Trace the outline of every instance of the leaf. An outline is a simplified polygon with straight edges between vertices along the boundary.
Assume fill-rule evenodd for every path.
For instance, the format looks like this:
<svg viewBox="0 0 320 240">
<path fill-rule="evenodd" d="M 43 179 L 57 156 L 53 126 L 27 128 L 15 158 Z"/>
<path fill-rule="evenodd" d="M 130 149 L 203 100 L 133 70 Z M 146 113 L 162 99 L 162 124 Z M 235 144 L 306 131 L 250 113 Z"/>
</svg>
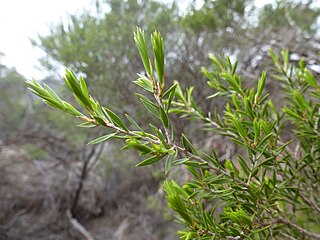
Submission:
<svg viewBox="0 0 320 240">
<path fill-rule="evenodd" d="M 213 94 L 208 96 L 207 99 L 215 98 L 217 96 L 221 95 L 221 92 L 219 91 Z"/>
<path fill-rule="evenodd" d="M 138 129 L 142 132 L 144 132 L 142 128 L 133 120 L 135 119 L 133 119 L 127 114 L 125 114 L 126 118 Z"/>
<path fill-rule="evenodd" d="M 160 33 L 161 32 L 156 31 L 152 34 L 151 39 L 152 45 L 154 53 L 154 62 L 156 70 L 159 80 L 160 86 L 159 84 L 161 91 L 164 87 L 164 44 L 163 39 Z"/>
<path fill-rule="evenodd" d="M 166 138 L 164 134 L 162 133 L 161 129 L 159 129 L 153 125 L 151 124 L 149 124 L 150 127 L 156 135 L 160 140 L 163 145 L 167 148 L 169 147 L 168 143 L 166 142 Z"/>
<path fill-rule="evenodd" d="M 164 111 L 162 107 L 158 108 L 160 109 L 161 119 L 163 124 L 165 128 L 168 128 L 169 126 L 169 121 L 168 114 Z"/>
<path fill-rule="evenodd" d="M 175 91 L 172 91 L 169 96 L 167 100 L 166 111 L 168 112 L 170 107 L 175 95 Z"/>
<path fill-rule="evenodd" d="M 305 69 L 304 76 L 304 78 L 308 84 L 314 88 L 318 88 L 318 84 L 317 81 L 310 71 L 307 69 Z"/>
<path fill-rule="evenodd" d="M 177 155 L 177 151 L 174 152 L 176 153 L 172 155 L 168 155 L 168 156 L 165 163 L 165 175 L 167 176 L 169 173 L 171 169 L 173 160 L 175 159 Z"/>
<path fill-rule="evenodd" d="M 51 98 L 52 98 L 60 104 L 62 108 L 64 106 L 63 102 L 59 96 L 53 91 L 55 90 L 53 90 L 48 86 L 45 84 L 43 84 L 44 87 L 47 92 L 47 94 L 49 94 Z"/>
<path fill-rule="evenodd" d="M 278 68 L 282 68 L 281 67 L 279 59 L 272 49 L 271 50 L 270 48 L 269 53 L 273 61 Z"/>
<path fill-rule="evenodd" d="M 106 141 L 111 138 L 115 136 L 117 133 L 110 133 L 112 134 L 105 135 L 97 138 L 89 142 L 87 145 L 91 145 L 100 143 Z"/>
<path fill-rule="evenodd" d="M 190 172 L 191 172 L 193 176 L 199 180 L 201 179 L 199 174 L 198 173 L 196 168 L 197 168 L 198 166 L 195 168 L 196 167 L 190 166 L 192 165 L 187 165 L 186 167 L 189 171 Z"/>
<path fill-rule="evenodd" d="M 93 117 L 99 124 L 103 126 L 107 126 L 103 118 L 102 118 L 98 116 L 93 116 Z"/>
<path fill-rule="evenodd" d="M 80 117 L 78 116 L 82 116 L 84 115 L 80 112 L 70 104 L 67 102 L 63 101 L 65 108 L 67 111 L 75 116 Z"/>
<path fill-rule="evenodd" d="M 163 155 L 156 155 L 154 156 L 153 156 L 144 160 L 136 165 L 136 167 L 144 166 L 152 164 L 157 162 L 163 158 L 165 156 Z"/>
<path fill-rule="evenodd" d="M 272 135 L 273 137 L 273 133 L 272 132 L 267 135 L 258 143 L 257 148 L 258 148 L 264 144 Z"/>
<path fill-rule="evenodd" d="M 88 97 L 89 95 L 88 89 L 86 84 L 85 81 L 81 75 L 80 80 L 80 85 L 83 95 Z"/>
<path fill-rule="evenodd" d="M 181 158 L 183 159 L 178 159 L 173 161 L 172 164 L 174 166 L 176 166 L 181 165 L 190 160 L 189 158 Z"/>
<path fill-rule="evenodd" d="M 238 157 L 238 161 L 240 165 L 241 168 L 246 175 L 247 176 L 251 175 L 250 174 L 250 170 L 246 163 L 244 159 L 239 155 Z"/>
<path fill-rule="evenodd" d="M 160 120 L 161 120 L 159 111 L 159 107 L 151 102 L 149 99 L 144 96 L 140 94 L 136 94 L 140 99 L 142 103 L 148 111 L 154 115 L 154 116 Z"/>
<path fill-rule="evenodd" d="M 148 48 L 144 32 L 141 28 L 137 27 L 135 32 L 134 33 L 134 40 L 138 49 L 140 55 L 144 66 L 146 71 L 151 78 L 152 74 L 152 66 L 149 57 Z"/>
<path fill-rule="evenodd" d="M 74 93 L 75 98 L 78 102 L 81 105 L 88 109 L 93 110 L 89 97 L 89 96 L 84 95 L 79 82 L 76 76 L 72 70 L 66 69 L 66 72 L 64 78 L 65 82 L 70 90 Z"/>
<path fill-rule="evenodd" d="M 256 92 L 257 97 L 260 97 L 265 86 L 266 77 L 266 73 L 264 70 L 263 72 L 260 79 L 259 79 L 258 83 L 257 94 Z"/>
<path fill-rule="evenodd" d="M 190 152 L 190 151 L 195 154 L 198 155 L 198 152 L 197 151 L 191 143 L 183 133 L 182 134 L 182 144 L 185 149 Z"/>
<path fill-rule="evenodd" d="M 153 93 L 153 89 L 152 82 L 146 77 L 142 75 L 138 74 L 139 76 L 139 78 L 138 79 L 133 81 L 133 83 L 134 83 L 147 91 L 151 93 Z"/>
<path fill-rule="evenodd" d="M 209 184 L 214 184 L 212 185 L 216 184 L 218 185 L 221 184 L 230 183 L 234 181 L 233 179 L 229 178 L 217 178 L 209 182 Z"/>
<path fill-rule="evenodd" d="M 54 108 L 57 109 L 62 110 L 62 109 L 59 104 L 58 102 L 51 100 L 43 100 L 43 102 L 49 106 Z"/>
<path fill-rule="evenodd" d="M 89 122 L 85 122 L 83 123 L 82 123 L 76 126 L 84 128 L 90 128 L 98 126 Z"/>
<path fill-rule="evenodd" d="M 146 143 L 138 141 L 137 139 L 133 138 L 129 138 L 126 140 L 126 144 L 128 144 L 121 149 L 134 149 L 140 152 L 140 155 L 146 155 L 151 153 L 152 151 L 152 150 Z"/>
<path fill-rule="evenodd" d="M 176 81 L 163 95 L 162 97 L 164 98 L 172 92 L 175 92 L 175 90 L 178 84 Z"/>
<path fill-rule="evenodd" d="M 111 119 L 112 119 L 113 123 L 122 129 L 128 132 L 129 132 L 129 130 L 120 118 L 113 112 L 109 109 L 108 108 L 104 108 Z"/>
<path fill-rule="evenodd" d="M 272 157 L 269 158 L 263 161 L 257 165 L 257 169 L 258 168 L 262 166 L 272 166 L 275 159 L 276 158 L 272 156 Z"/>
</svg>

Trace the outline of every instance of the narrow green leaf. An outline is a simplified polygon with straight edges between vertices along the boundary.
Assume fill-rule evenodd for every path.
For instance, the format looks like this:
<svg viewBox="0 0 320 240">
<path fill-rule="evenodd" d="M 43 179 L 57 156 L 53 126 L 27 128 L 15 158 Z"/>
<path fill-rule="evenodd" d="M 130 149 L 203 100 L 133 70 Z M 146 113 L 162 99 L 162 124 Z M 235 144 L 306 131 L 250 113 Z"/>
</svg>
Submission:
<svg viewBox="0 0 320 240">
<path fill-rule="evenodd" d="M 54 108 L 56 109 L 63 110 L 63 107 L 62 109 L 60 104 L 59 106 L 59 103 L 51 99 L 49 100 L 43 100 L 43 102 L 49 106 Z"/>
<path fill-rule="evenodd" d="M 264 70 L 258 82 L 257 95 L 257 97 L 260 97 L 265 86 L 266 77 L 266 73 Z"/>
<path fill-rule="evenodd" d="M 159 109 L 159 107 L 151 102 L 149 99 L 144 96 L 140 94 L 135 94 L 138 95 L 142 103 L 148 111 L 154 115 L 157 119 L 162 120 L 160 116 Z"/>
<path fill-rule="evenodd" d="M 176 166 L 181 165 L 190 160 L 189 158 L 181 158 L 183 159 L 178 159 L 173 161 L 172 164 L 172 166 Z"/>
<path fill-rule="evenodd" d="M 164 156 L 164 155 L 157 155 L 153 156 L 149 158 L 144 160 L 136 165 L 136 167 L 144 166 L 152 164 L 157 162 L 161 160 Z"/>
<path fill-rule="evenodd" d="M 115 136 L 117 133 L 110 133 L 112 134 L 105 135 L 97 138 L 89 142 L 87 145 L 91 145 L 100 143 L 106 141 L 111 138 Z"/>
<path fill-rule="evenodd" d="M 103 118 L 102 118 L 98 116 L 93 116 L 96 121 L 101 125 L 103 126 L 107 126 Z"/>
<path fill-rule="evenodd" d="M 250 170 L 246 163 L 244 159 L 239 155 L 238 157 L 238 161 L 240 165 L 241 168 L 246 175 L 247 176 L 251 175 L 250 174 Z"/>
<path fill-rule="evenodd" d="M 61 99 L 50 87 L 45 84 L 43 84 L 45 90 L 47 90 L 47 92 L 50 96 L 51 98 L 58 102 L 61 106 L 62 108 L 63 106 L 64 105 L 62 100 Z"/>
<path fill-rule="evenodd" d="M 159 81 L 160 84 L 159 84 L 161 91 L 164 87 L 164 44 L 163 39 L 160 33 L 161 32 L 156 31 L 152 34 L 151 39 L 152 45 L 154 53 L 154 62 L 155 66 Z"/>
<path fill-rule="evenodd" d="M 79 126 L 77 127 L 88 128 L 92 128 L 98 126 L 89 122 L 85 122 L 83 123 L 82 123 L 76 126 Z"/>
<path fill-rule="evenodd" d="M 172 93 L 171 91 L 167 100 L 166 108 L 166 112 L 168 112 L 170 107 L 175 95 L 175 91 L 172 91 Z"/>
<path fill-rule="evenodd" d="M 198 153 L 194 146 L 191 143 L 186 136 L 182 133 L 182 144 L 185 149 L 190 152 L 190 151 L 195 154 L 198 155 Z"/>
<path fill-rule="evenodd" d="M 148 48 L 144 32 L 141 28 L 137 27 L 136 31 L 134 33 L 134 40 L 138 49 L 140 55 L 144 66 L 147 73 L 148 73 L 149 77 L 151 77 L 153 76 L 152 71 L 152 66 L 149 57 Z"/>
<path fill-rule="evenodd" d="M 172 92 L 175 92 L 175 90 L 178 84 L 176 81 L 163 95 L 162 97 L 164 98 Z"/>
<path fill-rule="evenodd" d="M 199 166 L 193 167 L 195 166 L 187 165 L 186 168 L 191 172 L 189 173 L 193 173 L 192 174 L 196 179 L 200 180 L 200 176 L 199 173 L 198 173 L 196 168 L 200 167 Z"/>
<path fill-rule="evenodd" d="M 283 108 L 282 111 L 294 118 L 299 120 L 303 120 L 302 116 L 301 116 L 290 109 L 288 108 Z"/>
<path fill-rule="evenodd" d="M 273 163 L 275 159 L 275 157 L 271 157 L 267 159 L 258 164 L 257 167 L 258 168 L 262 166 L 271 166 L 275 164 Z"/>
<path fill-rule="evenodd" d="M 217 178 L 215 179 L 210 181 L 209 184 L 218 185 L 222 184 L 229 183 L 233 182 L 234 180 L 230 178 Z"/>
<path fill-rule="evenodd" d="M 258 143 L 257 148 L 261 147 L 269 138 L 273 136 L 273 133 L 272 132 L 267 135 Z"/>
<path fill-rule="evenodd" d="M 144 132 L 142 128 L 136 123 L 134 119 L 133 119 L 127 114 L 125 114 L 126 118 L 138 129 L 142 132 Z"/>
<path fill-rule="evenodd" d="M 147 91 L 151 93 L 153 93 L 153 89 L 152 82 L 146 77 L 142 75 L 138 74 L 139 76 L 139 78 L 138 79 L 133 81 L 133 83 L 134 83 Z"/>
<path fill-rule="evenodd" d="M 83 116 L 83 114 L 70 104 L 67 102 L 63 101 L 66 111 L 67 111 L 75 116 L 80 117 L 78 116 Z"/>
<path fill-rule="evenodd" d="M 282 68 L 281 67 L 279 59 L 272 49 L 271 50 L 270 48 L 269 53 L 273 61 L 278 68 Z"/>
<path fill-rule="evenodd" d="M 106 108 L 105 109 L 110 118 L 112 119 L 113 123 L 122 129 L 128 132 L 129 132 L 129 130 L 120 118 L 113 112 L 110 109 Z"/>
<path fill-rule="evenodd" d="M 84 96 L 89 97 L 89 94 L 87 86 L 85 82 L 85 81 L 81 75 L 80 80 L 80 85 L 82 92 Z"/>
<path fill-rule="evenodd" d="M 177 155 L 177 151 L 174 152 L 176 153 L 172 155 L 168 155 L 168 156 L 165 163 L 165 175 L 167 176 L 169 173 L 171 169 L 173 160 L 175 159 Z"/>
<path fill-rule="evenodd" d="M 306 82 L 311 86 L 314 88 L 318 88 L 318 83 L 314 76 L 313 77 L 312 73 L 307 69 L 306 68 L 304 74 Z"/>
<path fill-rule="evenodd" d="M 169 121 L 168 114 L 164 111 L 162 107 L 159 107 L 160 111 L 161 117 L 162 122 L 165 128 L 168 128 L 169 126 Z"/>
</svg>

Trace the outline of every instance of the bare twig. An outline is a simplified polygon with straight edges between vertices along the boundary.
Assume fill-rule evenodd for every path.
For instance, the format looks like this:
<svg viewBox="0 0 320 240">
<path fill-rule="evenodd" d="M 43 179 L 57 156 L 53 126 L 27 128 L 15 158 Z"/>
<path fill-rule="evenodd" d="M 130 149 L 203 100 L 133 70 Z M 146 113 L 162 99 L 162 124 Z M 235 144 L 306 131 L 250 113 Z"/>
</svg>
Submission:
<svg viewBox="0 0 320 240">
<path fill-rule="evenodd" d="M 234 236 L 227 236 L 227 240 L 239 240 L 242 238 L 240 236 L 232 237 Z"/>
<path fill-rule="evenodd" d="M 69 208 L 66 212 L 66 214 L 70 223 L 71 223 L 72 227 L 78 231 L 84 238 L 86 240 L 94 240 L 94 239 L 90 233 L 86 230 L 84 226 L 77 221 L 77 219 L 73 218 L 72 214 L 71 213 L 70 209 Z"/>
<path fill-rule="evenodd" d="M 297 240 L 297 239 L 285 233 L 281 232 L 280 231 L 280 235 L 281 235 L 291 240 Z"/>
<path fill-rule="evenodd" d="M 320 213 L 320 208 L 315 202 L 310 199 L 309 199 L 300 192 L 299 194 L 301 198 L 302 198 L 304 202 L 308 204 L 310 207 L 314 209 Z"/>
<path fill-rule="evenodd" d="M 283 217 L 279 219 L 279 223 L 280 222 L 287 225 L 288 226 L 295 229 L 301 233 L 312 238 L 313 239 L 320 239 L 320 234 L 315 233 L 307 231 L 307 230 L 294 223 L 287 219 Z"/>
<path fill-rule="evenodd" d="M 75 213 L 76 208 L 78 204 L 78 202 L 80 198 L 81 190 L 82 192 L 84 182 L 88 174 L 88 165 L 91 159 L 95 152 L 95 148 L 93 148 L 89 154 L 85 159 L 81 170 L 81 174 L 80 176 L 78 185 L 73 202 L 71 209 L 72 214 L 74 215 Z"/>
<path fill-rule="evenodd" d="M 26 209 L 22 209 L 15 213 L 14 215 L 6 225 L 0 225 L 0 229 L 8 230 L 9 229 L 18 221 L 20 217 L 26 213 L 27 211 Z"/>
</svg>

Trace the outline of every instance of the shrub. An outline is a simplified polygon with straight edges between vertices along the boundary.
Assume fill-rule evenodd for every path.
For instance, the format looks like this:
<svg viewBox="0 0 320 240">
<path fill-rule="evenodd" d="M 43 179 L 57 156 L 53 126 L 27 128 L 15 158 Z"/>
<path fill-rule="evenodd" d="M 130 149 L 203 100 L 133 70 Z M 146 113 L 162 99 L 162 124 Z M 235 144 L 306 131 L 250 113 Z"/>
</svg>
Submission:
<svg viewBox="0 0 320 240">
<path fill-rule="evenodd" d="M 49 106 L 62 110 L 75 116 L 83 121 L 79 126 L 89 128 L 99 126 L 110 128 L 112 132 L 93 140 L 88 144 L 97 144 L 115 137 L 124 141 L 124 149 L 134 149 L 144 158 L 137 166 L 146 166 L 163 160 L 165 175 L 169 174 L 171 168 L 180 165 L 184 165 L 193 177 L 181 185 L 172 179 L 163 183 L 169 205 L 176 213 L 177 219 L 185 227 L 178 232 L 182 239 L 316 239 L 320 239 L 319 229 L 320 217 L 319 186 L 320 176 L 320 135 L 319 131 L 320 113 L 319 107 L 320 85 L 301 60 L 298 67 L 290 64 L 288 51 L 282 51 L 282 59 L 278 58 L 274 52 L 269 51 L 276 68 L 270 74 L 273 81 L 281 81 L 284 101 L 275 103 L 264 90 L 267 74 L 263 72 L 257 82 L 257 88 L 245 88 L 240 77 L 236 72 L 237 63 L 232 64 L 228 57 L 223 61 L 210 54 L 213 66 L 212 70 L 202 69 L 203 74 L 208 78 L 208 84 L 214 91 L 210 97 L 225 101 L 224 113 L 205 113 L 200 109 L 192 95 L 193 87 L 183 90 L 177 81 L 165 89 L 164 43 L 159 31 L 151 35 L 153 61 L 151 60 L 147 42 L 143 31 L 138 28 L 133 35 L 142 60 L 146 73 L 133 82 L 145 90 L 146 94 L 137 94 L 147 112 L 151 113 L 159 122 L 158 126 L 150 125 L 148 130 L 142 128 L 127 114 L 127 122 L 108 107 L 104 107 L 89 94 L 85 81 L 82 77 L 78 78 L 71 70 L 66 70 L 64 80 L 77 101 L 86 112 L 82 113 L 70 104 L 64 101 L 47 85 L 31 81 L 27 82 L 28 88 L 43 99 Z M 192 143 L 184 133 L 176 137 L 170 118 L 171 113 L 204 123 L 204 128 L 214 134 L 223 136 L 233 142 L 240 149 L 236 155 L 222 161 L 213 148 L 211 153 L 204 153 Z"/>
</svg>

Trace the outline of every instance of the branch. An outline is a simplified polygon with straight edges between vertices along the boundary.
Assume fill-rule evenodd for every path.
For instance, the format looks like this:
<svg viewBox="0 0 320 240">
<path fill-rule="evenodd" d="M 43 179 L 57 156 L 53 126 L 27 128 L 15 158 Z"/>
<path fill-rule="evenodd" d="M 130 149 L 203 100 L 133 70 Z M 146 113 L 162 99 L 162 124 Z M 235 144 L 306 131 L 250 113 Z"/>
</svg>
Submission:
<svg viewBox="0 0 320 240">
<path fill-rule="evenodd" d="M 300 192 L 299 195 L 304 201 L 306 203 L 312 208 L 319 212 L 320 214 L 320 207 L 318 206 L 317 205 L 315 202 L 310 199 L 309 199 Z"/>
<path fill-rule="evenodd" d="M 95 152 L 95 148 L 94 147 L 86 158 L 81 171 L 81 175 L 79 181 L 78 187 L 77 187 L 75 196 L 71 209 L 72 214 L 75 214 L 75 211 L 78 204 L 79 198 L 80 200 L 80 195 L 83 188 L 83 185 L 88 173 L 88 165 L 92 156 L 93 156 Z"/>
<path fill-rule="evenodd" d="M 236 182 L 243 186 L 245 189 L 249 189 L 251 187 L 246 183 L 237 178 L 232 178 L 228 173 L 221 169 L 212 165 L 209 165 L 208 162 L 199 156 L 195 155 L 192 153 L 188 151 L 184 148 L 180 146 L 174 145 L 173 146 L 173 147 L 185 153 L 185 155 L 190 157 L 194 159 L 199 161 L 199 162 L 208 164 L 208 167 L 213 170 L 227 177 L 232 179 Z"/>
<path fill-rule="evenodd" d="M 4 229 L 5 231 L 9 229 L 18 221 L 20 217 L 26 213 L 27 211 L 26 209 L 22 209 L 20 210 L 14 214 L 14 216 L 10 219 L 6 225 L 0 225 L 0 229 Z"/>
<path fill-rule="evenodd" d="M 81 223 L 79 223 L 77 219 L 73 218 L 72 214 L 71 213 L 69 208 L 66 212 L 66 214 L 70 223 L 74 229 L 75 229 L 83 236 L 85 240 L 94 240 L 94 239 L 91 235 L 85 228 Z"/>
<path fill-rule="evenodd" d="M 297 240 L 297 239 L 285 233 L 281 232 L 280 231 L 280 235 L 281 235 L 289 239 L 290 240 Z"/>
<path fill-rule="evenodd" d="M 320 239 L 320 234 L 315 233 L 311 232 L 308 231 L 296 224 L 291 222 L 291 221 L 287 219 L 282 217 L 283 218 L 278 219 L 278 221 L 284 224 L 285 224 L 290 227 L 295 229 L 301 233 L 312 238 L 313 239 Z"/>
</svg>

